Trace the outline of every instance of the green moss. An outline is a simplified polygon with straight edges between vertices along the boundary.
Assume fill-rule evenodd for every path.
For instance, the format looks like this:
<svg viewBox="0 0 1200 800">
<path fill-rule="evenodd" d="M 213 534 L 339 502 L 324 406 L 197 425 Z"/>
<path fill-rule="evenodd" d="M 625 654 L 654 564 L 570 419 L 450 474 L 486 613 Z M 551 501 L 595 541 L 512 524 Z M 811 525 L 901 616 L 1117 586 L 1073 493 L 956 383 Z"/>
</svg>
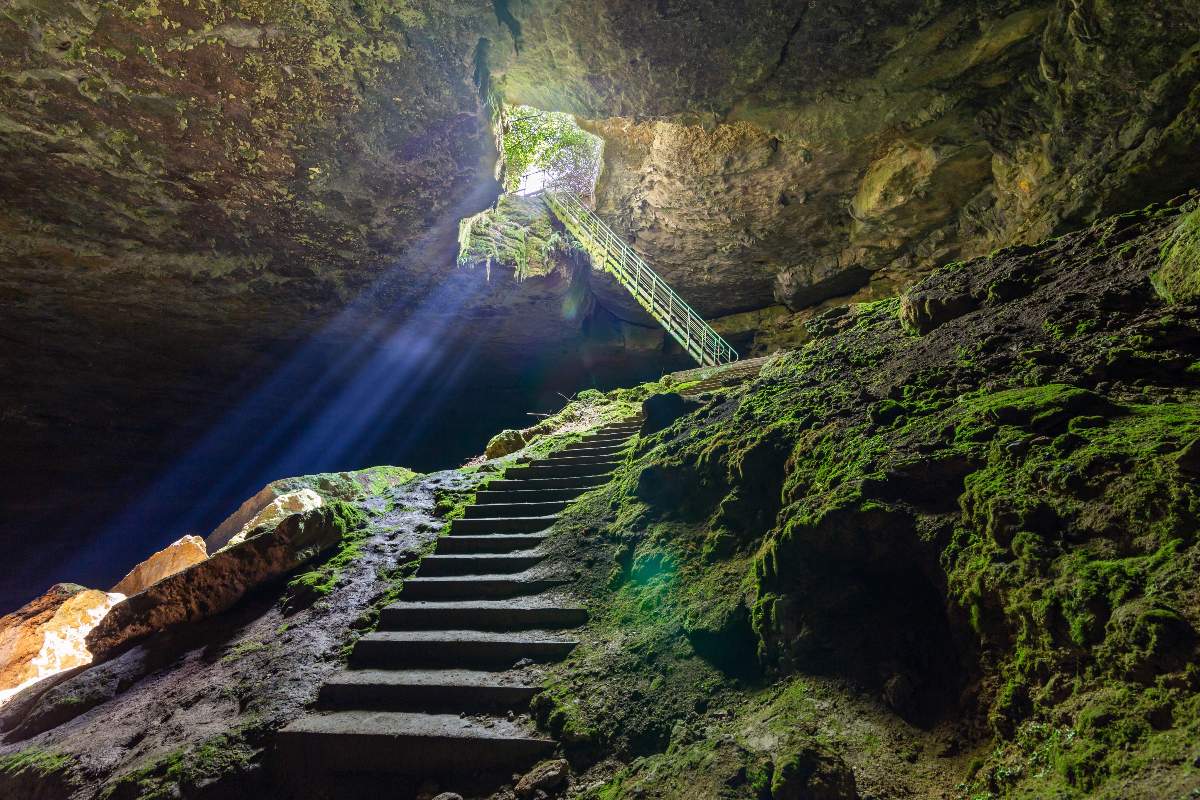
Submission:
<svg viewBox="0 0 1200 800">
<path fill-rule="evenodd" d="M 264 642 L 251 640 L 239 643 L 231 648 L 221 659 L 221 663 L 233 663 L 243 658 L 248 655 L 258 652 L 262 652 L 270 649 L 271 645 Z"/>
<path fill-rule="evenodd" d="M 32 773 L 43 779 L 54 775 L 66 775 L 72 772 L 75 766 L 75 759 L 68 755 L 37 747 L 31 747 L 0 757 L 0 774 L 15 776 L 24 773 Z"/>
<path fill-rule="evenodd" d="M 1180 219 L 1161 251 L 1160 268 L 1153 277 L 1154 286 L 1163 299 L 1172 303 L 1186 303 L 1200 300 L 1200 207 Z"/>
<path fill-rule="evenodd" d="M 355 505 L 342 501 L 334 501 L 324 506 L 332 515 L 333 524 L 341 530 L 342 534 L 336 550 L 318 566 L 296 576 L 288 582 L 284 605 L 293 608 L 326 597 L 337 588 L 346 567 L 362 555 L 362 547 L 369 532 L 365 525 L 366 519 L 362 512 Z"/>
<path fill-rule="evenodd" d="M 252 727 L 209 738 L 194 746 L 177 749 L 136 770 L 118 777 L 107 785 L 99 795 L 102 800 L 117 794 L 123 797 L 135 797 L 139 800 L 166 800 L 177 797 L 226 777 L 249 771 L 256 763 L 259 752 L 247 739 L 255 732 Z"/>
</svg>

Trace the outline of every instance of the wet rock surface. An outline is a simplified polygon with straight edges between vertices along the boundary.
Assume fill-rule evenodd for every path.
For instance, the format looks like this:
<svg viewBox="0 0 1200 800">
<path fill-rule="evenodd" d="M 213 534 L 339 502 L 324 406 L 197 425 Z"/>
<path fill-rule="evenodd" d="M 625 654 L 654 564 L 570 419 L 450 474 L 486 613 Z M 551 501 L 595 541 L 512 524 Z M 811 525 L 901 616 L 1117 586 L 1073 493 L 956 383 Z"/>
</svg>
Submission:
<svg viewBox="0 0 1200 800">
<path fill-rule="evenodd" d="M 246 539 L 216 553 L 210 558 L 173 574 L 116 605 L 88 635 L 87 644 L 97 660 L 103 660 L 129 642 L 183 623 L 198 621 L 228 609 L 256 588 L 294 570 L 300 565 L 339 544 L 361 521 L 361 517 L 342 505 L 293 514 L 255 529 Z"/>
<path fill-rule="evenodd" d="M 204 560 L 208 557 L 204 540 L 192 534 L 183 537 L 139 564 L 111 590 L 124 595 L 137 594 L 158 581 L 192 565 Z"/>
<path fill-rule="evenodd" d="M 1195 304 L 1169 302 L 1153 282 L 1169 242 L 1198 202 L 1186 196 L 1166 206 L 1103 220 L 1085 231 L 942 269 L 914 287 L 910 297 L 971 299 L 951 314 L 896 298 L 829 311 L 812 321 L 809 346 L 774 356 L 751 382 L 708 395 L 700 407 L 640 442 L 612 485 L 564 516 L 563 557 L 585 565 L 579 590 L 598 600 L 572 665 L 554 668 L 536 707 L 542 724 L 565 741 L 578 782 L 618 797 L 759 796 L 760 788 L 828 797 L 958 797 L 964 792 L 1118 798 L 1184 794 L 1198 787 L 1189 763 L 1197 727 L 1195 587 L 1197 503 L 1190 465 L 1196 437 L 1200 322 Z M 728 652 L 754 652 L 751 664 L 725 661 Z M 1115 747 L 1112 730 L 1129 732 Z"/>
<path fill-rule="evenodd" d="M 382 598 L 391 591 L 443 525 L 434 512 L 436 491 L 467 489 L 478 479 L 450 471 L 413 479 L 410 472 L 382 468 L 355 474 L 350 478 L 366 489 L 353 502 L 366 518 L 366 526 L 356 532 L 356 558 L 338 562 L 336 553 L 313 566 L 322 569 L 335 562 L 342 563 L 330 599 L 289 614 L 279 600 L 289 589 L 278 582 L 262 585 L 228 611 L 149 636 L 102 664 L 64 674 L 19 696 L 0 715 L 0 784 L 6 797 L 95 798 L 103 791 L 114 797 L 136 797 L 155 792 L 187 796 L 219 790 L 222 780 L 236 785 L 235 794 L 269 790 L 259 765 L 272 731 L 303 713 L 325 677 L 339 667 L 342 648 L 370 624 Z"/>
</svg>

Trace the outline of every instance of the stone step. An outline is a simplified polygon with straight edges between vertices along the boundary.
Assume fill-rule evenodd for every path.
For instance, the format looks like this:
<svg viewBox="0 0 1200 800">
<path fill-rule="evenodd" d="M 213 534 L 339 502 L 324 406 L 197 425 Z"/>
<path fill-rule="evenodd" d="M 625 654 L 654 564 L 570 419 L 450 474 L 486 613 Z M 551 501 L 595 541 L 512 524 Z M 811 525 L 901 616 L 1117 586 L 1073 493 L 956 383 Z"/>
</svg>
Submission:
<svg viewBox="0 0 1200 800">
<path fill-rule="evenodd" d="M 555 455 L 533 462 L 528 466 L 547 465 L 559 465 L 611 463 L 621 460 L 619 456 L 609 453 L 595 455 Z"/>
<path fill-rule="evenodd" d="M 607 483 L 611 477 L 607 474 L 588 476 L 579 476 L 563 478 L 505 478 L 492 480 L 486 486 L 488 491 L 529 490 L 540 489 L 578 489 L 585 491 Z"/>
<path fill-rule="evenodd" d="M 590 487 L 575 487 L 558 489 L 537 489 L 481 490 L 476 493 L 476 501 L 482 505 L 505 503 L 549 502 L 570 502 L 592 488 Z"/>
<path fill-rule="evenodd" d="M 416 577 L 405 580 L 401 596 L 405 600 L 452 600 L 512 598 L 536 594 L 561 585 L 567 581 L 560 579 L 525 579 L 508 575 L 492 575 L 494 576 L 446 577 Z"/>
<path fill-rule="evenodd" d="M 548 536 L 544 534 L 487 534 L 478 536 L 472 535 L 445 536 L 439 539 L 437 545 L 437 555 L 497 553 L 505 553 L 535 548 L 547 540 Z"/>
<path fill-rule="evenodd" d="M 365 669 L 341 671 L 329 677 L 320 691 L 317 703 L 321 710 L 369 709 L 391 711 L 419 711 L 427 713 L 466 713 L 524 711 L 533 697 L 541 691 L 540 687 L 526 684 L 506 673 L 466 670 L 403 670 Z"/>
<path fill-rule="evenodd" d="M 620 432 L 602 433 L 590 434 L 571 444 L 594 446 L 607 446 L 615 444 L 622 445 L 629 441 L 635 432 L 625 431 Z"/>
<path fill-rule="evenodd" d="M 438 554 L 423 557 L 417 574 L 423 577 L 440 576 L 487 575 L 520 573 L 532 567 L 545 558 L 544 554 Z"/>
<path fill-rule="evenodd" d="M 533 533 L 542 531 L 550 527 L 558 518 L 557 516 L 531 516 L 529 517 L 512 517 L 460 518 L 452 520 L 450 534 L 525 533 Z"/>
<path fill-rule="evenodd" d="M 497 632 L 466 630 L 442 630 L 438 631 L 377 631 L 363 635 L 355 644 L 350 657 L 351 667 L 444 667 L 506 669 L 525 659 L 543 663 L 562 660 L 578 645 L 576 641 L 543 631 Z"/>
<path fill-rule="evenodd" d="M 465 518 L 548 516 L 558 514 L 569 504 L 567 500 L 555 500 L 535 502 L 481 503 L 477 495 L 477 504 L 465 508 Z"/>
<path fill-rule="evenodd" d="M 293 767 L 299 771 L 319 767 L 328 772 L 387 772 L 420 776 L 443 775 L 455 777 L 490 772 L 506 775 L 521 771 L 554 751 L 556 742 L 539 737 L 525 723 L 499 718 L 479 719 L 457 715 L 355 710 L 309 715 L 291 723 L 277 733 L 276 746 L 283 770 Z"/>
<path fill-rule="evenodd" d="M 594 477 L 600 475 L 606 476 L 621 462 L 614 460 L 583 464 L 546 464 L 538 462 L 527 465 L 511 467 L 505 471 L 505 479 L 533 478 Z"/>
<path fill-rule="evenodd" d="M 557 453 L 576 452 L 588 452 L 592 451 L 599 452 L 616 452 L 624 449 L 625 445 L 629 444 L 629 437 L 622 436 L 611 441 L 594 441 L 586 439 L 575 441 L 559 450 L 553 451 Z"/>
<path fill-rule="evenodd" d="M 578 627 L 587 621 L 587 613 L 584 609 L 534 598 L 523 598 L 514 600 L 478 600 L 451 602 L 398 602 L 382 609 L 379 625 L 379 630 L 422 630 L 455 629 L 492 630 L 555 629 Z"/>
</svg>

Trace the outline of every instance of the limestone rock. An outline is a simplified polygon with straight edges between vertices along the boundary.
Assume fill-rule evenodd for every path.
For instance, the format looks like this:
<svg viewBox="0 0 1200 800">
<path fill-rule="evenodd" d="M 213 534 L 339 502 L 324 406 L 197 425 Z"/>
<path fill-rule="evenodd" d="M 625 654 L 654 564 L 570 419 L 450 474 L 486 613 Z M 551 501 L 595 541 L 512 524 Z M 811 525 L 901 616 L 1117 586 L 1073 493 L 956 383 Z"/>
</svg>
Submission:
<svg viewBox="0 0 1200 800">
<path fill-rule="evenodd" d="M 229 539 L 227 543 L 221 545 L 221 550 L 236 545 L 246 540 L 257 527 L 274 523 L 291 514 L 303 513 L 322 506 L 324 501 L 321 495 L 311 489 L 302 489 L 297 491 L 281 495 L 272 500 L 243 524 L 240 530 Z"/>
<path fill-rule="evenodd" d="M 33 672 L 30 663 L 37 655 L 42 641 L 42 629 L 66 601 L 79 592 L 88 591 L 82 586 L 66 583 L 60 583 L 54 585 L 42 595 L 0 619 L 0 688 L 7 689 L 21 684 Z"/>
<path fill-rule="evenodd" d="M 855 800 L 859 797 L 853 773 L 846 763 L 836 754 L 814 743 L 777 761 L 771 785 L 771 797 L 775 800 Z"/>
<path fill-rule="evenodd" d="M 516 794 L 522 798 L 529 798 L 534 796 L 537 791 L 550 792 L 560 787 L 565 781 L 569 773 L 569 764 L 564 758 L 540 763 L 531 770 L 518 781 L 515 788 Z"/>
<path fill-rule="evenodd" d="M 339 541 L 345 531 L 345 523 L 331 506 L 289 515 L 272 528 L 256 527 L 254 535 L 220 550 L 209 558 L 159 581 L 140 593 L 118 604 L 87 637 L 87 645 L 99 660 L 127 642 L 180 623 L 199 620 L 230 608 L 252 588 L 283 575 Z"/>
<path fill-rule="evenodd" d="M 93 657 L 84 646 L 84 637 L 100 620 L 120 597 L 73 584 L 62 583 L 54 586 L 44 594 L 16 611 L 0 619 L 0 702 L 4 701 L 21 689 L 43 678 L 90 662 Z"/>
<path fill-rule="evenodd" d="M 901 296 L 900 317 L 906 328 L 923 335 L 950 321 L 974 310 L 978 306 L 970 295 L 911 291 Z"/>
<path fill-rule="evenodd" d="M 642 435 L 648 435 L 662 430 L 670 426 L 674 421 L 700 407 L 700 403 L 694 400 L 685 399 L 681 394 L 673 392 L 652 395 L 643 402 L 643 409 L 644 419 L 641 431 Z"/>
<path fill-rule="evenodd" d="M 152 584 L 208 557 L 204 540 L 194 535 L 186 535 L 135 566 L 111 591 L 128 596 L 139 593 Z"/>
<path fill-rule="evenodd" d="M 488 459 L 498 458 L 516 452 L 525 446 L 526 440 L 522 432 L 517 430 L 508 429 L 502 431 L 491 439 L 486 446 L 485 454 Z"/>
</svg>

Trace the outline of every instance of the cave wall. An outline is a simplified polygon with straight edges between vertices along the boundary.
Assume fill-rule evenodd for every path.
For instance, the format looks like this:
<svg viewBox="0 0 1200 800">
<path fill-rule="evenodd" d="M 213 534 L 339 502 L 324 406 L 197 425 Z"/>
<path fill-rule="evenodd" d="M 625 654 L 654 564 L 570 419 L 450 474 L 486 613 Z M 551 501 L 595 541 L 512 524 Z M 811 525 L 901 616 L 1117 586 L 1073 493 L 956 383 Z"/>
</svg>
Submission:
<svg viewBox="0 0 1200 800">
<path fill-rule="evenodd" d="M 1200 9 L 1188 2 L 1119 3 L 1094 0 L 986 3 L 902 2 L 664 2 L 654 3 L 510 2 L 519 26 L 519 48 L 497 82 L 512 100 L 575 112 L 607 143 L 597 208 L 703 313 L 714 317 L 784 305 L 795 312 L 837 296 L 884 297 L 944 263 L 1019 243 L 1033 243 L 1112 213 L 1171 198 L 1200 180 L 1194 152 L 1200 123 Z"/>
</svg>

